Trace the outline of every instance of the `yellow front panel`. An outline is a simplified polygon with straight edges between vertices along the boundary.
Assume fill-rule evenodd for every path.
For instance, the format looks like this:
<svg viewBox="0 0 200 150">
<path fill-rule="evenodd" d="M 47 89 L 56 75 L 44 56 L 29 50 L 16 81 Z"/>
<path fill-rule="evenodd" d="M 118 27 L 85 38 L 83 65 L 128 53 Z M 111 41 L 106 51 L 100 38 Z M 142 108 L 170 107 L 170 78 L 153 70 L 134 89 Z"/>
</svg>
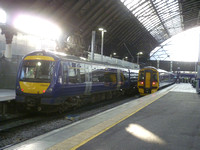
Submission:
<svg viewBox="0 0 200 150">
<path fill-rule="evenodd" d="M 20 81 L 19 84 L 20 84 L 20 88 L 23 89 L 24 94 L 25 93 L 36 94 L 42 94 L 44 90 L 46 91 L 50 84 L 51 83 L 40 83 L 30 82 L 26 82 Z"/>
<path fill-rule="evenodd" d="M 37 55 L 35 56 L 28 56 L 23 59 L 26 60 L 45 60 L 50 61 L 54 61 L 56 60 L 52 57 L 48 56 L 43 56 Z"/>
<path fill-rule="evenodd" d="M 150 72 L 146 72 L 145 77 L 145 88 L 150 88 L 151 82 L 150 83 L 151 77 L 151 73 Z"/>
<path fill-rule="evenodd" d="M 155 93 L 157 90 L 158 89 L 153 89 L 152 88 L 151 93 Z"/>
<path fill-rule="evenodd" d="M 144 93 L 144 89 L 140 88 L 139 89 L 139 93 L 142 94 Z"/>
</svg>

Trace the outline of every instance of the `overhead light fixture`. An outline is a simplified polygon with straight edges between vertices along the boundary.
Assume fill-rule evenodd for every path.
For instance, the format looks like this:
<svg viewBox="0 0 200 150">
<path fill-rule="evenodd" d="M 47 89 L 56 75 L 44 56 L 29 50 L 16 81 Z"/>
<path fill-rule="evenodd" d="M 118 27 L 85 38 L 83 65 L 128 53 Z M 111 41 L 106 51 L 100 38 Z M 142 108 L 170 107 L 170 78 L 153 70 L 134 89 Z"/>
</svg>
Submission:
<svg viewBox="0 0 200 150">
<path fill-rule="evenodd" d="M 99 31 L 106 32 L 108 31 L 103 28 L 99 28 Z"/>
</svg>

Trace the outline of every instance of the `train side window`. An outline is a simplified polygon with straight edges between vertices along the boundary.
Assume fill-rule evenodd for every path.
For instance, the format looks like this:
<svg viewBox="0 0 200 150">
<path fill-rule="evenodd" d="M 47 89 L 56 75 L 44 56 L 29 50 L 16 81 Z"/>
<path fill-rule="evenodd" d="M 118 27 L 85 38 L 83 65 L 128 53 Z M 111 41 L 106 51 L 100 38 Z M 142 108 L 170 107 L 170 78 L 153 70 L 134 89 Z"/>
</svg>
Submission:
<svg viewBox="0 0 200 150">
<path fill-rule="evenodd" d="M 104 82 L 108 83 L 111 82 L 113 83 L 111 84 L 116 84 L 117 82 L 117 74 L 115 73 L 110 72 L 106 72 L 104 75 Z M 121 76 L 120 77 L 121 79 Z"/>
<path fill-rule="evenodd" d="M 104 72 L 102 71 L 93 71 L 92 74 L 92 82 L 104 82 Z"/>
<path fill-rule="evenodd" d="M 104 82 L 111 82 L 111 81 L 109 73 L 105 73 L 104 76 Z"/>
<path fill-rule="evenodd" d="M 69 83 L 73 83 L 71 84 L 76 83 L 77 83 L 77 77 L 75 68 L 69 68 L 68 71 Z"/>
<path fill-rule="evenodd" d="M 99 66 L 93 65 L 92 68 L 92 82 L 96 83 L 103 82 L 104 82 L 104 71 L 100 69 L 102 68 Z"/>
</svg>

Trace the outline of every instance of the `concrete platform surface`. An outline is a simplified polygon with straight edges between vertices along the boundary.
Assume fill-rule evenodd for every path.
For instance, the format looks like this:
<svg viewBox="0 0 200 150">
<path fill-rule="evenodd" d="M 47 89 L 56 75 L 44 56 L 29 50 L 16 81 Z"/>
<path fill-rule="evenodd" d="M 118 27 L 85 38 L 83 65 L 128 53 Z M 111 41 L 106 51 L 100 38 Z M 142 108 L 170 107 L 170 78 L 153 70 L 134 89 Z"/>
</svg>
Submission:
<svg viewBox="0 0 200 150">
<path fill-rule="evenodd" d="M 167 94 L 159 99 L 155 102 L 126 119 L 110 129 L 84 144 L 77 148 L 77 150 L 99 149 L 106 150 L 113 150 L 111 149 L 120 150 L 183 150 L 200 150 L 200 121 L 199 117 L 200 111 L 199 107 L 200 105 L 200 95 L 193 93 L 174 92 L 172 91 Z"/>
</svg>

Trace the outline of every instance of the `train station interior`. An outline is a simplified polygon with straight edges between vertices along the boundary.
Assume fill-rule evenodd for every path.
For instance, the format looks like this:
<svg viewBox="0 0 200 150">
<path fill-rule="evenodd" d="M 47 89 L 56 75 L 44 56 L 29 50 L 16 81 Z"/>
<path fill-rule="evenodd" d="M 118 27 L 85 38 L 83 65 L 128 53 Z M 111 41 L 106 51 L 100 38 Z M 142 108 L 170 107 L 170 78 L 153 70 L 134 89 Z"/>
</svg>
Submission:
<svg viewBox="0 0 200 150">
<path fill-rule="evenodd" d="M 113 149 L 134 150 L 152 149 L 165 150 L 200 150 L 200 122 L 199 118 L 200 112 L 199 108 L 200 102 L 200 0 L 194 0 L 96 0 L 29 0 L 2 0 L 0 4 L 0 128 L 0 149 L 13 150 L 36 150 L 81 150 L 96 149 L 109 150 Z"/>
</svg>

